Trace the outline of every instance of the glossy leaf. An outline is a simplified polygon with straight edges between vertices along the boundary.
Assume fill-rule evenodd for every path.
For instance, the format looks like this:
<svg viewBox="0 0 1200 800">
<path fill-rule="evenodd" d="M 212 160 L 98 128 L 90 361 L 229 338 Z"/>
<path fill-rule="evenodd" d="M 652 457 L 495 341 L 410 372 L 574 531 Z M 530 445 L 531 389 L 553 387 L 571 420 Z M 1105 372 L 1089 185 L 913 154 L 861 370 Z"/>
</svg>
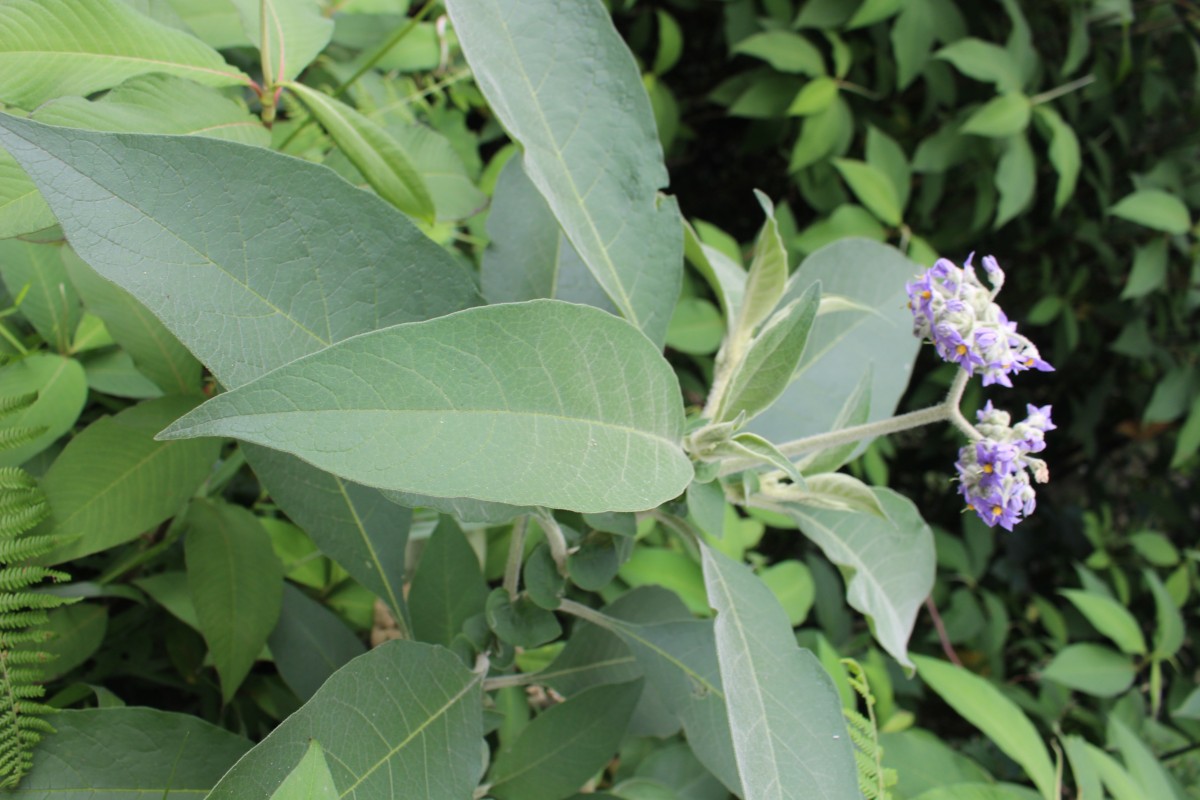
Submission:
<svg viewBox="0 0 1200 800">
<path fill-rule="evenodd" d="M 1078 643 L 1069 645 L 1058 652 L 1042 672 L 1043 678 L 1098 697 L 1114 697 L 1124 692 L 1132 685 L 1136 672 L 1135 666 L 1129 656 L 1117 652 L 1106 646 L 1090 643 Z"/>
<path fill-rule="evenodd" d="M 885 515 L 827 510 L 788 504 L 787 513 L 795 519 L 806 536 L 818 544 L 828 559 L 838 565 L 846 579 L 847 602 L 869 618 L 875 638 L 901 664 L 912 667 L 906 648 L 919 610 L 932 589 L 936 568 L 936 558 L 932 533 L 911 501 L 888 489 L 874 488 L 873 492 Z"/>
<path fill-rule="evenodd" d="M 282 598 L 283 571 L 266 532 L 251 513 L 242 507 L 206 501 L 192 503 L 188 513 L 189 528 L 185 538 L 188 586 L 201 631 L 208 645 L 220 679 L 223 699 L 228 703 L 247 674 L 279 620 Z"/>
<path fill-rule="evenodd" d="M 78 295 L 68 278 L 59 253 L 61 246 L 31 243 L 18 240 L 0 241 L 0 275 L 9 294 L 14 297 L 23 296 L 18 309 L 48 345 L 63 354 L 69 351 L 74 333 L 83 315 L 83 309 Z"/>
<path fill-rule="evenodd" d="M 1021 765 L 1046 799 L 1055 797 L 1055 770 L 1048 753 L 1037 730 L 1021 710 L 989 681 L 962 668 L 924 656 L 912 656 L 920 677 L 960 715 L 990 738 L 1000 750 Z"/>
<path fill-rule="evenodd" d="M 471 277 L 447 252 L 424 237 L 404 216 L 371 195 L 356 190 L 324 168 L 261 149 L 196 137 L 142 137 L 58 129 L 0 114 L 0 145 L 10 150 L 47 196 L 76 252 L 103 276 L 126 289 L 155 314 L 228 387 L 237 386 L 275 367 L 359 333 L 390 325 L 442 315 L 478 302 Z M 228 322 L 216 328 L 196 321 L 216 316 Z M 158 176 L 153 183 L 140 179 L 146 172 Z M 287 258 L 289 269 L 279 271 L 280 258 Z M 354 309 L 354 314 L 335 313 L 334 309 Z"/>
<path fill-rule="evenodd" d="M 280 676 L 301 701 L 306 701 L 314 695 L 329 677 L 354 658 L 364 653 L 366 649 L 355 633 L 334 613 L 289 582 L 284 582 L 281 608 L 278 621 L 267 640 Z"/>
<path fill-rule="evenodd" d="M 247 37 L 261 48 L 264 83 L 269 86 L 292 80 L 325 48 L 334 30 L 333 21 L 325 16 L 317 0 L 233 0 L 242 18 Z"/>
<path fill-rule="evenodd" d="M 59 798 L 90 798 L 94 800 L 128 800 L 133 797 L 150 797 L 176 800 L 205 794 L 252 745 L 249 741 L 192 715 L 133 707 L 65 711 L 54 716 L 55 733 L 40 743 L 32 771 L 23 779 L 19 788 L 7 791 L 7 796 L 23 800 L 52 796 Z"/>
<path fill-rule="evenodd" d="M 1126 196 L 1109 209 L 1109 213 L 1146 227 L 1176 235 L 1182 235 L 1190 228 L 1191 222 L 1187 208 L 1182 201 L 1172 195 L 1158 189 L 1143 189 Z"/>
<path fill-rule="evenodd" d="M 37 392 L 38 400 L 26 409 L 3 416 L 0 420 L 0 431 L 44 428 L 44 432 L 29 441 L 14 448 L 0 451 L 0 466 L 18 466 L 45 449 L 72 427 L 80 414 L 87 397 L 87 383 L 84 369 L 77 360 L 46 353 L 37 353 L 0 368 L 0 396 L 9 397 Z"/>
<path fill-rule="evenodd" d="M 467 541 L 461 529 L 451 518 L 443 517 L 426 543 L 412 580 L 408 598 L 414 636 L 420 640 L 449 647 L 469 617 L 483 613 L 488 595 L 488 587 L 484 579 L 476 552 Z"/>
<path fill-rule="evenodd" d="M 641 680 L 625 683 L 603 684 L 581 692 L 565 702 L 551 706 L 526 726 L 512 746 L 499 751 L 492 766 L 490 794 L 501 800 L 560 800 L 572 793 L 602 768 L 617 751 L 642 688 Z"/>
<path fill-rule="evenodd" d="M 548 300 L 484 307 L 418 324 L 397 326 L 347 341 L 286 366 L 245 387 L 219 396 L 162 433 L 165 438 L 227 435 L 290 452 L 342 477 L 389 489 L 583 511 L 644 510 L 679 494 L 693 477 L 690 464 L 679 446 L 683 418 L 675 376 L 656 349 L 627 323 L 595 309 Z M 394 458 L 397 453 L 424 453 L 423 460 Z"/>
<path fill-rule="evenodd" d="M 702 547 L 705 580 L 710 603 L 717 612 L 714 633 L 734 750 L 746 800 L 855 797 L 859 788 L 850 738 L 842 736 L 845 724 L 837 691 L 815 655 L 797 646 L 788 618 L 771 591 L 749 569 L 706 547 Z"/>
<path fill-rule="evenodd" d="M 95 553 L 131 540 L 177 513 L 207 476 L 220 451 L 220 441 L 170 442 L 155 441 L 154 436 L 162 427 L 196 405 L 198 397 L 171 396 L 142 403 L 110 417 L 102 417 L 78 434 L 55 460 L 41 482 L 51 506 L 51 516 L 43 525 L 43 530 L 61 539 L 62 544 L 44 558 L 47 563 L 59 563 Z"/>
<path fill-rule="evenodd" d="M 132 76 L 153 72 L 185 76 L 200 83 L 216 86 L 250 83 L 245 75 L 225 62 L 218 53 L 190 36 L 154 22 L 115 0 L 11 0 L 0 7 L 0 101 L 30 110 L 54 96 L 85 95 L 117 85 Z"/>
<path fill-rule="evenodd" d="M 459 798 L 471 796 L 478 773 L 482 733 L 480 675 L 469 671 L 456 656 L 444 649 L 409 641 L 391 641 L 371 650 L 336 672 L 303 707 L 291 715 L 229 771 L 209 795 L 207 800 L 268 800 L 305 753 L 311 740 L 322 742 L 339 797 L 351 797 L 357 800 L 392 800 L 399 787 L 412 796 Z"/>
<path fill-rule="evenodd" d="M 524 149 L 524 168 L 550 206 L 572 244 L 622 314 L 660 346 L 678 295 L 682 272 L 682 234 L 676 201 L 657 196 L 668 181 L 651 109 L 634 60 L 615 29 L 608 12 L 599 2 L 560 3 L 554 0 L 451 0 L 446 7 L 480 89 L 505 127 Z"/>
<path fill-rule="evenodd" d="M 408 214 L 433 221 L 434 207 L 429 191 L 407 152 L 382 126 L 353 108 L 324 93 L 292 81 L 287 87 L 298 96 L 313 115 L 328 132 L 338 146 L 381 197 Z"/>
<path fill-rule="evenodd" d="M 270 800 L 338 800 L 339 796 L 336 789 L 322 748 L 315 739 L 309 742 L 308 750 L 297 765 L 271 796 Z"/>
</svg>

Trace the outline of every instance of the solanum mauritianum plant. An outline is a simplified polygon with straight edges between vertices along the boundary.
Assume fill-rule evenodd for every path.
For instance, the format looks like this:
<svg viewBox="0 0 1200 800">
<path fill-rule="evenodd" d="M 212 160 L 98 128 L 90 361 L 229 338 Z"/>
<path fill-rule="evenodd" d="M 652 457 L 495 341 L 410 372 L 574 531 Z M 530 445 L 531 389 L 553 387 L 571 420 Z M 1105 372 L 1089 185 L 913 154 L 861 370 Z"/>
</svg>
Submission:
<svg viewBox="0 0 1200 800">
<path fill-rule="evenodd" d="M 648 796 L 604 769 L 631 732 L 678 738 L 662 748 L 714 796 L 769 798 L 888 796 L 873 724 L 846 726 L 841 666 L 800 647 L 775 593 L 752 569 L 729 556 L 729 504 L 789 517 L 847 576 L 847 596 L 890 656 L 953 699 L 962 678 L 906 650 L 916 616 L 934 581 L 933 536 L 911 501 L 838 471 L 875 436 L 948 420 L 972 439 L 959 456 L 965 499 L 986 522 L 1009 528 L 1034 508 L 1026 468 L 1038 475 L 1048 407 L 1013 428 L 995 411 L 973 428 L 958 409 L 966 380 L 1046 366 L 969 271 L 943 261 L 914 283 L 919 267 L 893 249 L 860 239 L 834 243 L 791 270 L 771 203 L 748 270 L 692 231 L 670 197 L 653 117 L 636 65 L 599 2 L 447 0 L 448 20 L 418 28 L 431 3 L 376 44 L 360 25 L 339 38 L 316 2 L 231 2 L 226 28 L 170 27 L 113 0 L 14 0 L 0 4 L 0 44 L 10 53 L 36 39 L 46 59 L 7 62 L 0 83 L 4 191 L 19 199 L 3 219 L 5 280 L 32 330 L 26 340 L 5 330 L 12 352 L 4 383 L 39 396 L 13 423 L 38 432 L 9 458 L 24 464 L 74 427 L 87 390 L 140 401 L 94 420 L 40 468 L 54 547 L 41 561 L 76 564 L 91 578 L 60 593 L 158 603 L 204 643 L 191 677 L 215 671 L 219 714 L 231 729 L 259 735 L 245 710 L 253 705 L 280 720 L 257 744 L 187 714 L 123 707 L 108 689 L 93 689 L 100 708 L 62 712 L 19 792 L 209 792 L 208 798 L 410 797 L 558 799 L 601 784 L 619 798 Z M 450 25 L 489 111 L 518 148 L 494 175 L 490 204 L 470 182 L 448 143 L 368 108 L 374 84 L 352 106 L 339 98 L 417 29 L 447 47 Z M 727 327 L 705 404 L 686 408 L 675 372 L 662 354 L 687 262 L 717 298 Z M 698 610 L 657 587 L 615 592 L 613 578 L 649 530 L 700 567 L 705 592 Z M 942 404 L 892 417 L 913 365 L 913 320 L 962 369 Z M 331 598 L 339 580 L 376 599 L 399 638 L 365 652 Z M 485 203 L 487 246 L 477 267 L 444 242 Z M 1050 798 L 1055 776 L 1045 750 L 1026 742 L 1004 748 Z M 358 65 L 325 64 L 336 86 L 299 78 L 326 48 L 362 49 Z M 325 575 L 301 577 L 301 562 L 280 563 L 281 541 L 314 543 L 306 559 L 332 558 Z M 226 492 L 247 464 L 263 491 L 251 510 Z M 256 47 L 262 60 L 252 78 L 213 48 Z M 403 563 L 415 508 L 426 544 L 414 570 Z M 471 543 L 504 553 L 492 588 Z M 531 720 L 521 689 L 549 689 L 552 704 Z M 254 669 L 265 653 L 277 666 L 273 683 Z M 325 167 L 269 148 L 324 160 L 367 192 Z M 1025 721 L 999 694 L 988 702 Z M 852 684 L 873 703 L 859 668 Z"/>
</svg>

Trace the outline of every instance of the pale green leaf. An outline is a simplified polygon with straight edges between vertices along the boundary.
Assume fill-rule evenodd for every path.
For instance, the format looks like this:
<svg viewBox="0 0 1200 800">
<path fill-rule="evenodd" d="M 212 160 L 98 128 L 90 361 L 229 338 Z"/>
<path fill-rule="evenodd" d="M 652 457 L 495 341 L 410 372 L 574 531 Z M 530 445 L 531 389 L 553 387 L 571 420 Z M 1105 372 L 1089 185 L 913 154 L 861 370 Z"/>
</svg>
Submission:
<svg viewBox="0 0 1200 800">
<path fill-rule="evenodd" d="M 1108 719 L 1108 734 L 1111 741 L 1115 743 L 1130 774 L 1139 785 L 1146 797 L 1165 800 L 1185 800 L 1184 793 L 1163 764 L 1141 736 L 1127 725 L 1116 715 L 1110 715 Z"/>
<path fill-rule="evenodd" d="M 1146 227 L 1176 235 L 1182 235 L 1192 226 L 1187 207 L 1176 197 L 1158 189 L 1143 189 L 1126 196 L 1109 209 L 1109 213 Z"/>
<path fill-rule="evenodd" d="M 1036 166 L 1035 157 L 1026 135 L 1018 134 L 1008 140 L 1004 152 L 997 163 L 995 175 L 995 182 L 999 195 L 999 200 L 993 229 L 999 229 L 1028 208 L 1033 203 L 1036 187 Z"/>
<path fill-rule="evenodd" d="M 1028 126 L 1030 120 L 1032 108 L 1029 98 L 1019 92 L 1007 92 L 996 97 L 974 111 L 965 121 L 960 129 L 960 133 L 996 138 L 1002 138 L 1016 135 L 1023 132 Z"/>
<path fill-rule="evenodd" d="M 911 168 L 907 157 L 901 146 L 893 139 L 878 128 L 871 126 L 868 130 L 866 141 L 865 156 L 866 163 L 887 176 L 895 191 L 898 206 L 902 211 L 908 204 L 912 183 Z"/>
<path fill-rule="evenodd" d="M 87 399 L 87 381 L 84 369 L 77 360 L 46 353 L 37 353 L 0 368 L 0 397 L 11 397 L 37 392 L 38 400 L 28 408 L 0 417 L 0 431 L 17 428 L 24 429 L 45 428 L 44 432 L 29 441 L 14 448 L 0 450 L 0 466 L 18 466 L 47 448 L 74 425 Z"/>
<path fill-rule="evenodd" d="M 81 97 L 65 97 L 48 102 L 35 110 L 31 118 L 43 123 L 98 131 L 197 135 L 266 147 L 270 142 L 270 133 L 245 105 L 229 98 L 218 90 L 173 75 L 151 74 L 131 78 L 96 100 L 91 101 Z"/>
<path fill-rule="evenodd" d="M 1003 752 L 1023 767 L 1046 800 L 1056 797 L 1055 788 L 1055 770 L 1040 734 L 1018 706 L 1001 693 L 991 682 L 960 667 L 927 657 L 913 655 L 913 659 L 921 679 L 961 716 L 985 734 Z"/>
<path fill-rule="evenodd" d="M 679 300 L 673 313 L 666 335 L 665 342 L 668 347 L 681 352 L 696 355 L 707 355 L 717 351 L 725 335 L 725 322 L 716 306 L 702 297 L 684 297 Z"/>
<path fill-rule="evenodd" d="M 34 184 L 8 153 L 0 151 L 0 239 L 31 233 L 51 227 L 55 224 L 55 218 Z"/>
<path fill-rule="evenodd" d="M 51 505 L 51 515 L 43 525 L 45 531 L 59 537 L 62 544 L 44 558 L 47 563 L 59 563 L 95 553 L 133 539 L 174 515 L 204 480 L 220 451 L 220 441 L 173 443 L 155 441 L 154 436 L 164 426 L 196 406 L 200 397 L 169 396 L 130 407 L 111 417 L 101 417 L 74 438 L 53 463 L 41 483 Z"/>
<path fill-rule="evenodd" d="M 624 321 L 590 307 L 543 300 L 478 308 L 423 323 L 396 326 L 347 341 L 288 365 L 246 386 L 217 397 L 161 434 L 168 438 L 228 435 L 298 455 L 318 467 L 363 484 L 410 492 L 585 511 L 645 510 L 681 493 L 692 477 L 691 465 L 679 445 L 683 424 L 678 385 L 672 369 L 649 341 Z"/>
<path fill-rule="evenodd" d="M 790 798 L 850 798 L 858 796 L 857 772 L 836 689 L 814 654 L 797 646 L 788 618 L 771 591 L 749 569 L 702 545 L 703 564 L 709 601 L 716 611 L 715 640 L 732 740 L 746 800 L 766 800 Z"/>
<path fill-rule="evenodd" d="M 399 323 L 442 315 L 478 302 L 471 277 L 453 258 L 385 202 L 355 189 L 324 168 L 264 150 L 204 138 L 132 136 L 57 129 L 0 114 L 0 143 L 14 154 L 46 194 L 77 253 L 106 278 L 125 288 L 149 309 L 228 387 L 240 385 L 275 367 L 359 333 Z M 215 327 L 199 321 L 216 317 L 226 322 Z M 279 270 L 280 258 L 287 258 L 288 270 Z"/>
<path fill-rule="evenodd" d="M 789 73 L 800 73 L 815 77 L 824 75 L 826 70 L 823 56 L 818 48 L 801 35 L 790 31 L 774 30 L 755 34 L 737 43 L 732 49 L 732 53 L 752 56 L 763 60 L 779 71 Z"/>
<path fill-rule="evenodd" d="M 5 793 L 16 800 L 32 800 L 53 797 L 65 800 L 135 800 L 152 797 L 156 800 L 178 800 L 203 796 L 251 746 L 251 742 L 189 714 L 166 712 L 148 708 L 122 707 L 65 711 L 54 716 L 55 733 L 39 744 L 33 770 L 23 779 L 19 788 Z"/>
<path fill-rule="evenodd" d="M 784 472 L 796 485 L 804 486 L 804 480 L 792 462 L 780 452 L 778 448 L 767 440 L 755 434 L 742 432 L 736 435 L 716 447 L 712 455 L 729 457 L 748 458 L 760 465 L 769 465 Z"/>
<path fill-rule="evenodd" d="M 870 408 L 870 393 L 872 370 L 868 370 L 863 376 L 855 390 L 848 396 L 830 430 L 838 430 L 866 423 Z M 836 471 L 848 461 L 857 446 L 854 441 L 809 454 L 797 462 L 797 468 L 806 474 L 813 474 Z"/>
<path fill-rule="evenodd" d="M 918 613 L 932 589 L 936 568 L 936 557 L 932 532 L 911 501 L 886 488 L 874 488 L 873 492 L 885 515 L 827 510 L 790 504 L 784 510 L 796 520 L 804 534 L 821 548 L 827 558 L 841 569 L 846 580 L 846 598 L 850 606 L 869 617 L 875 638 L 901 665 L 910 666 L 907 645 Z M 814 481 L 822 476 L 811 476 L 807 480 Z"/>
<path fill-rule="evenodd" d="M 902 209 L 896 190 L 888 176 L 878 168 L 864 162 L 841 158 L 832 160 L 834 165 L 860 202 L 885 224 L 895 227 L 900 225 L 902 218 Z"/>
<path fill-rule="evenodd" d="M 837 80 L 831 77 L 822 75 L 808 82 L 799 90 L 786 111 L 788 116 L 806 116 L 826 111 L 838 96 L 839 84 Z"/>
<path fill-rule="evenodd" d="M 490 303 L 514 302 L 542 298 L 556 299 L 590 305 L 619 313 L 569 241 L 547 203 L 525 173 L 522 156 L 516 155 L 505 164 L 497 180 L 487 221 L 489 244 L 483 255 L 479 276 L 483 293 Z"/>
<path fill-rule="evenodd" d="M 936 31 L 933 18 L 935 12 L 928 0 L 908 0 L 891 28 L 890 37 L 897 68 L 897 88 L 901 90 L 907 89 L 923 69 L 931 53 Z"/>
<path fill-rule="evenodd" d="M 815 600 L 816 587 L 810 570 L 804 562 L 793 560 L 785 560 L 772 565 L 762 570 L 759 576 L 763 582 L 774 594 L 787 615 L 789 622 L 793 627 L 801 624 L 807 617 Z"/>
<path fill-rule="evenodd" d="M 546 200 L 574 247 L 623 315 L 660 346 L 678 295 L 682 272 L 682 233 L 676 200 L 657 195 L 668 180 L 650 106 L 633 58 L 616 31 L 607 10 L 597 1 L 562 3 L 555 0 L 452 0 L 446 6 L 476 80 L 503 125 L 524 148 L 525 170 Z"/>
<path fill-rule="evenodd" d="M 265 530 L 251 513 L 242 507 L 208 501 L 195 501 L 187 512 L 189 526 L 185 539 L 188 587 L 201 632 L 204 636 L 220 679 L 223 700 L 227 703 L 245 678 L 278 621 L 282 602 L 283 571 Z"/>
<path fill-rule="evenodd" d="M 471 547 L 458 525 L 451 518 L 443 517 L 426 543 L 411 582 L 408 598 L 414 636 L 420 640 L 449 647 L 470 617 L 484 612 L 488 591 L 475 550 Z"/>
<path fill-rule="evenodd" d="M 673 16 L 662 9 L 657 9 L 656 14 L 658 25 L 658 45 L 652 69 L 653 73 L 660 76 L 672 69 L 681 57 L 683 50 L 683 34 L 678 23 Z"/>
<path fill-rule="evenodd" d="M 887 19 L 898 13 L 907 4 L 905 0 L 866 0 L 857 9 L 846 24 L 845 29 L 850 30 L 868 26 Z"/>
<path fill-rule="evenodd" d="M 788 172 L 794 173 L 819 162 L 841 149 L 841 144 L 848 140 L 854 129 L 854 117 L 845 98 L 839 96 L 824 110 L 806 117 L 789 159 Z"/>
<path fill-rule="evenodd" d="M 319 123 L 326 129 L 337 145 L 381 197 L 408 214 L 432 221 L 435 214 L 432 197 L 409 155 L 397 140 L 380 125 L 355 109 L 320 91 L 291 81 L 287 87 L 297 94 Z"/>
<path fill-rule="evenodd" d="M 1021 88 L 1020 67 L 1015 62 L 1011 54 L 1001 46 L 974 38 L 964 38 L 942 48 L 935 54 L 937 58 L 949 61 L 963 74 L 974 79 L 994 84 L 1000 92 L 1015 92 Z"/>
<path fill-rule="evenodd" d="M 1099 697 L 1113 697 L 1124 692 L 1132 685 L 1136 672 L 1135 666 L 1130 657 L 1105 646 L 1091 643 L 1077 643 L 1069 645 L 1058 652 L 1042 672 L 1042 678 Z"/>
<path fill-rule="evenodd" d="M 191 36 L 155 22 L 115 0 L 9 0 L 0 6 L 0 101 L 30 110 L 53 97 L 73 95 L 84 96 L 116 85 L 133 76 L 153 72 L 179 75 L 210 86 L 249 85 L 250 79 L 239 70 L 227 64 L 217 52 Z"/>
<path fill-rule="evenodd" d="M 129 355 L 140 371 L 163 391 L 174 393 L 198 393 L 201 388 L 201 365 L 168 329 L 147 308 L 121 287 L 105 279 L 67 247 L 60 251 L 72 284 L 81 295 L 88 310 L 103 320 L 108 331 Z"/>
<path fill-rule="evenodd" d="M 887 519 L 887 516 L 874 489 L 851 475 L 834 472 L 827 472 L 813 475 L 806 479 L 802 492 L 799 492 L 797 502 L 806 507 L 817 509 L 868 514 Z"/>
<path fill-rule="evenodd" d="M 336 789 L 320 744 L 314 739 L 309 744 L 308 750 L 297 765 L 271 796 L 270 800 L 338 800 L 339 796 Z"/>
<path fill-rule="evenodd" d="M 1110 796 L 1116 800 L 1146 800 L 1147 796 L 1138 784 L 1118 761 L 1103 750 L 1085 741 L 1083 750 L 1099 777 Z"/>
<path fill-rule="evenodd" d="M 980 783 L 963 783 L 941 786 L 918 795 L 912 800 L 1038 800 L 1039 794 L 1025 787 L 1016 784 L 979 782 Z"/>
<path fill-rule="evenodd" d="M 1169 254 L 1167 238 L 1159 237 L 1147 243 L 1135 246 L 1132 267 L 1119 299 L 1134 299 L 1142 297 L 1161 288 L 1166 284 Z"/>
<path fill-rule="evenodd" d="M 746 271 L 740 263 L 729 256 L 723 250 L 703 242 L 692 226 L 685 221 L 685 253 L 689 262 L 696 268 L 709 284 L 718 299 L 726 319 L 731 319 L 737 312 L 741 305 L 746 283 Z"/>
<path fill-rule="evenodd" d="M 1171 468 L 1180 468 L 1200 447 L 1200 395 L 1193 403 L 1186 419 L 1179 432 L 1171 462 Z"/>
<path fill-rule="evenodd" d="M 100 354 L 87 357 L 83 361 L 89 388 L 104 394 L 132 399 L 150 399 L 163 396 L 164 392 L 152 381 L 137 369 L 132 359 L 125 350 L 115 349 Z"/>
<path fill-rule="evenodd" d="M 482 675 L 468 670 L 455 655 L 445 649 L 410 641 L 392 641 L 373 649 L 336 672 L 301 709 L 292 714 L 224 776 L 206 800 L 268 800 L 305 753 L 310 739 L 322 742 L 339 797 L 360 800 L 393 800 L 400 786 L 408 797 L 470 798 L 480 770 Z"/>
<path fill-rule="evenodd" d="M 1061 741 L 1069 763 L 1071 775 L 1080 798 L 1100 798 L 1104 797 L 1099 773 L 1086 748 L 1087 742 L 1080 735 L 1074 734 L 1063 737 Z"/>
<path fill-rule="evenodd" d="M 816 315 L 820 296 L 820 284 L 814 284 L 800 297 L 789 303 L 772 317 L 758 334 L 730 377 L 727 389 L 712 417 L 715 422 L 730 421 L 744 413 L 747 419 L 751 419 L 771 406 L 787 388 L 803 356 Z"/>
<path fill-rule="evenodd" d="M 1081 167 L 1081 159 L 1079 139 L 1074 130 L 1053 108 L 1043 104 L 1034 108 L 1035 117 L 1043 123 L 1049 134 L 1048 156 L 1058 175 L 1054 206 L 1056 214 L 1062 209 L 1074 193 Z"/>
<path fill-rule="evenodd" d="M 756 328 L 774 312 L 783 294 L 788 275 L 787 252 L 780 235 L 773 204 L 765 194 L 756 191 L 755 195 L 766 216 L 766 220 L 755 244 L 754 254 L 747 276 L 743 298 L 734 321 L 731 326 L 731 340 L 740 343 L 749 340 Z"/>
<path fill-rule="evenodd" d="M 426 125 L 414 123 L 405 124 L 393 123 L 387 126 L 388 131 L 410 156 L 415 167 L 426 185 L 436 210 L 436 216 L 439 221 L 467 219 L 488 206 L 488 197 L 475 183 L 468 168 L 448 137 Z"/>
<path fill-rule="evenodd" d="M 19 240 L 0 241 L 0 276 L 11 297 L 23 296 L 18 309 L 49 346 L 64 353 L 69 351 L 74 333 L 83 315 L 83 309 L 77 292 L 69 280 L 60 255 L 61 246 L 31 243 Z"/>
<path fill-rule="evenodd" d="M 268 638 L 267 642 L 281 678 L 302 702 L 313 696 L 330 676 L 354 658 L 364 653 L 366 649 L 356 634 L 333 612 L 286 580 L 283 584 L 282 604 L 278 621 Z"/>
<path fill-rule="evenodd" d="M 1157 659 L 1169 659 L 1174 657 L 1184 642 L 1185 626 L 1181 610 L 1176 604 L 1161 580 L 1153 570 L 1143 569 L 1143 575 L 1155 598 L 1156 616 L 1156 627 L 1154 638 L 1153 657 Z"/>
<path fill-rule="evenodd" d="M 410 510 L 393 503 L 374 489 L 351 482 L 317 469 L 296 457 L 263 447 L 241 444 L 247 461 L 272 498 L 324 553 L 335 560 L 359 583 L 384 601 L 398 621 L 404 619 L 403 587 L 405 580 L 404 554 L 412 515 Z"/>
<path fill-rule="evenodd" d="M 270 87 L 294 79 L 327 46 L 334 29 L 334 22 L 322 13 L 322 5 L 316 0 L 233 0 L 240 13 L 247 38 L 261 49 L 264 83 Z"/>
<path fill-rule="evenodd" d="M 634 706 L 642 691 L 642 681 L 604 684 L 583 691 L 563 703 L 553 705 L 526 726 L 513 744 L 498 753 L 492 766 L 490 794 L 501 800 L 559 800 L 578 788 L 610 761 L 621 743 Z"/>
<path fill-rule="evenodd" d="M 1097 630 L 1114 642 L 1124 652 L 1141 656 L 1147 652 L 1145 639 L 1137 620 L 1129 610 L 1113 598 L 1082 590 L 1064 589 L 1059 592 L 1075 606 Z"/>
</svg>

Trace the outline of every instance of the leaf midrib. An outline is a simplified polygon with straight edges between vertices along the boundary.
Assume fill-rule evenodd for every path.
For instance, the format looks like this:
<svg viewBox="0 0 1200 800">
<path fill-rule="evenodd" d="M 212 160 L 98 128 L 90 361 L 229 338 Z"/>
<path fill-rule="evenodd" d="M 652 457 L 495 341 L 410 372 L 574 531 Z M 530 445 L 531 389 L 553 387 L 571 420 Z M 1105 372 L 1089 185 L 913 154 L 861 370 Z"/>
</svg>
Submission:
<svg viewBox="0 0 1200 800">
<path fill-rule="evenodd" d="M 248 79 L 242 73 L 223 71 L 218 69 L 154 58 L 82 51 L 58 50 L 6 50 L 0 53 L 0 61 L 4 60 L 5 56 L 34 57 L 63 57 L 81 59 L 92 59 L 111 60 L 158 65 L 221 76 L 246 85 L 250 85 Z"/>
</svg>

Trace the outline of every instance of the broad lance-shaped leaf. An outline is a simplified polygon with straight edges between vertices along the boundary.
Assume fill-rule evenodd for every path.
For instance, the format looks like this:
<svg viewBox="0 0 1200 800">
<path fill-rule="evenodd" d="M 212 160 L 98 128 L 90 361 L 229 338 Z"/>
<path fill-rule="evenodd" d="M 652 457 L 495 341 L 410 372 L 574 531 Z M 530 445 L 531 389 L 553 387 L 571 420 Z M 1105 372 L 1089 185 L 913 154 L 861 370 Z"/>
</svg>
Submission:
<svg viewBox="0 0 1200 800">
<path fill-rule="evenodd" d="M 398 639 L 379 646 L 338 670 L 302 708 L 291 715 L 223 777 L 206 800 L 268 800 L 302 759 L 312 739 L 321 742 L 339 797 L 354 800 L 392 800 L 397 797 L 470 798 L 480 771 L 482 674 L 470 672 L 448 649 Z"/>
<path fill-rule="evenodd" d="M 294 454 L 327 471 L 366 485 L 425 494 L 554 507 L 585 512 L 644 510 L 680 494 L 692 477 L 691 464 L 679 445 L 684 420 L 676 376 L 656 348 L 630 324 L 596 309 L 548 299 L 472 309 L 425 322 L 397 326 L 354 338 L 287 365 L 246 386 L 219 396 L 163 431 L 162 438 L 227 435 Z"/>
<path fill-rule="evenodd" d="M 716 611 L 715 628 L 716 647 L 730 728 L 745 800 L 840 800 L 859 797 L 857 770 L 837 691 L 815 655 L 797 646 L 788 617 L 769 588 L 745 566 L 708 547 L 702 545 L 703 566 L 709 602 Z"/>
<path fill-rule="evenodd" d="M 112 87 L 135 75 L 153 72 L 180 75 L 211 86 L 250 85 L 250 78 L 226 63 L 219 53 L 188 34 L 162 25 L 115 0 L 8 0 L 0 6 L 0 101 L 30 110 L 54 96 L 85 95 Z"/>
<path fill-rule="evenodd" d="M 668 180 L 651 108 L 634 59 L 614 28 L 609 13 L 598 0 L 452 0 L 446 4 L 464 53 L 479 85 L 499 119 L 524 149 L 525 168 L 581 257 L 622 314 L 661 347 L 678 294 L 682 275 L 682 228 L 676 201 L 657 196 Z"/>
<path fill-rule="evenodd" d="M 777 509 L 793 517 L 805 535 L 820 547 L 828 559 L 840 567 L 845 577 L 848 604 L 868 617 L 875 637 L 886 650 L 904 666 L 913 666 L 906 651 L 918 611 L 932 590 L 936 567 L 936 556 L 932 532 L 911 501 L 886 488 L 874 488 L 874 493 L 884 514 L 838 511 L 789 503 Z"/>
<path fill-rule="evenodd" d="M 228 387 L 238 386 L 273 368 L 351 336 L 383 327 L 445 314 L 479 302 L 471 277 L 447 252 L 425 237 L 407 218 L 378 198 L 355 189 L 325 168 L 259 148 L 198 137 L 142 136 L 56 128 L 0 114 L 0 141 L 39 186 L 80 258 L 145 304 Z"/>
<path fill-rule="evenodd" d="M 758 237 L 753 258 L 746 281 L 744 298 L 732 327 L 732 337 L 743 341 L 748 340 L 757 326 L 774 312 L 783 294 L 788 275 L 787 252 L 780 235 L 773 204 L 765 194 L 756 190 L 755 194 L 766 216 L 766 221 Z"/>
</svg>

